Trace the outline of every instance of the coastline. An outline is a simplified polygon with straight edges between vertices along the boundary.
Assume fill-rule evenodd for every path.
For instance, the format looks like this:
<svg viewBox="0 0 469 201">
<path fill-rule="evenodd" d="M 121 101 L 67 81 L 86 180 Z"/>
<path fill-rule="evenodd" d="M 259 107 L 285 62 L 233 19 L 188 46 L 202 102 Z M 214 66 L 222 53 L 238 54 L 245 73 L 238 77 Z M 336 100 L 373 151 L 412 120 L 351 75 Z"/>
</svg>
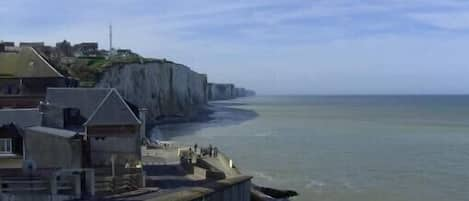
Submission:
<svg viewBox="0 0 469 201">
<path fill-rule="evenodd" d="M 213 127 L 223 127 L 233 125 L 238 125 L 244 122 L 254 119 L 258 116 L 257 111 L 239 108 L 235 106 L 241 106 L 246 104 L 231 101 L 215 101 L 211 102 L 199 112 L 197 116 L 189 120 L 169 121 L 163 122 L 156 125 L 150 130 L 148 138 L 149 136 L 152 141 L 173 141 L 174 138 L 180 135 L 192 135 L 202 129 Z M 257 185 L 253 183 L 251 194 L 253 200 L 287 200 L 291 197 L 299 196 L 297 192 L 293 190 L 283 189 L 277 189 L 265 186 Z M 168 135 L 163 132 L 169 130 L 174 131 L 171 133 L 178 133 L 178 135 Z M 229 156 L 223 153 L 223 149 L 220 154 L 225 157 L 227 161 L 231 160 Z M 235 166 L 233 166 L 236 172 L 241 175 L 241 171 Z M 231 170 L 225 170 L 229 172 L 234 172 Z M 177 143 L 179 142 L 175 141 L 173 142 Z"/>
<path fill-rule="evenodd" d="M 161 132 L 161 130 L 171 130 L 178 134 L 187 135 L 191 135 L 199 130 L 210 127 L 220 127 L 232 125 L 238 125 L 244 122 L 254 119 L 258 116 L 257 112 L 250 110 L 232 107 L 230 106 L 239 106 L 245 104 L 223 101 L 213 101 L 204 106 L 199 108 L 197 113 L 189 118 L 175 118 L 170 120 L 168 119 L 160 121 L 156 124 L 147 126 L 147 136 L 152 140 L 172 140 L 175 136 L 167 135 Z"/>
</svg>

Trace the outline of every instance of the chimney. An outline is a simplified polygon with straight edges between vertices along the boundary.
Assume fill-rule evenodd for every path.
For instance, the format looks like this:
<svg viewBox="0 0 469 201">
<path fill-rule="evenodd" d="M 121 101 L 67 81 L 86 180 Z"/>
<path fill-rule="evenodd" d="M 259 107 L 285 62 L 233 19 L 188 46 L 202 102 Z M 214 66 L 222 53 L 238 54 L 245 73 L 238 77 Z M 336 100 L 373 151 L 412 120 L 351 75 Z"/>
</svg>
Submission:
<svg viewBox="0 0 469 201">
<path fill-rule="evenodd" d="M 139 118 L 141 122 L 140 131 L 140 136 L 141 140 L 145 140 L 146 138 L 146 114 L 148 110 L 145 108 L 139 108 Z"/>
</svg>

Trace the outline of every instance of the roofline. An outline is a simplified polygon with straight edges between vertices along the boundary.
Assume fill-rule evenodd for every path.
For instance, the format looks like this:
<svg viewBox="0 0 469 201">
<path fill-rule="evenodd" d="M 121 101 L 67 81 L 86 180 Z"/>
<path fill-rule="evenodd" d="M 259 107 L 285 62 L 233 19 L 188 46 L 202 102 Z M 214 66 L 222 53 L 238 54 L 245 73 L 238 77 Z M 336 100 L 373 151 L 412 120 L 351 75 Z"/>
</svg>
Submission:
<svg viewBox="0 0 469 201">
<path fill-rule="evenodd" d="M 66 77 L 64 76 L 59 72 L 48 62 L 33 48 L 32 47 L 28 47 L 33 51 L 34 54 L 40 58 L 43 62 L 47 64 L 47 66 L 51 69 L 58 75 L 61 77 Z"/>
<path fill-rule="evenodd" d="M 39 108 L 2 108 L 1 110 L 0 108 L 0 112 L 3 111 L 39 111 Z"/>
<path fill-rule="evenodd" d="M 56 128 L 43 126 L 31 126 L 33 127 L 28 127 L 24 129 L 24 130 L 37 132 L 38 133 L 49 135 L 51 135 L 64 138 L 73 138 L 80 135 L 79 132 Z M 71 134 L 73 134 L 74 135 L 66 136 L 52 132 L 48 132 L 41 129 L 47 129 L 51 131 L 61 132 Z"/>
<path fill-rule="evenodd" d="M 90 116 L 87 120 L 87 121 L 82 125 L 87 126 L 90 120 L 96 115 L 97 111 L 101 108 L 104 103 L 109 97 L 114 91 L 118 96 L 121 101 L 125 106 L 127 109 L 132 115 L 135 120 L 140 124 L 142 124 L 140 120 L 136 117 L 134 113 L 122 97 L 118 91 L 114 88 L 111 88 L 110 89 L 108 93 L 103 99 Z M 104 89 L 109 89 L 109 88 L 101 88 Z"/>
<path fill-rule="evenodd" d="M 115 88 L 112 88 L 112 91 L 113 89 L 124 104 L 128 110 L 129 111 L 130 111 L 135 120 L 138 120 L 136 121 L 140 124 L 142 124 L 142 123 L 138 117 L 137 117 L 129 106 L 120 94 Z"/>
<path fill-rule="evenodd" d="M 75 88 L 69 87 L 71 88 L 67 87 L 49 87 L 46 89 L 57 90 L 63 90 L 61 89 L 68 90 L 109 90 L 109 91 L 113 88 L 103 88 L 105 87 L 97 88 L 92 87 L 94 88 L 80 87 L 73 87 Z"/>
<path fill-rule="evenodd" d="M 56 78 L 61 78 L 66 79 L 66 77 L 64 76 L 60 77 L 60 76 L 53 77 L 53 76 L 35 77 L 30 77 L 14 76 L 0 76 L 0 79 L 41 79 Z"/>
</svg>

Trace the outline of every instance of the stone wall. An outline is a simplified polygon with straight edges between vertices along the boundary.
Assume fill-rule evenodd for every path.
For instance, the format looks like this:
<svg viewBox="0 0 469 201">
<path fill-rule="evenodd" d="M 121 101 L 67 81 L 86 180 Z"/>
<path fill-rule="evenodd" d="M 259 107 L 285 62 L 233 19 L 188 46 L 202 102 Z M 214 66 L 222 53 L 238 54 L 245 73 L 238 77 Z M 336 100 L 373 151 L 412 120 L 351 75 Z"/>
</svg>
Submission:
<svg viewBox="0 0 469 201">
<path fill-rule="evenodd" d="M 147 120 L 147 124 L 153 124 L 170 119 L 186 119 L 194 116 L 200 107 L 206 105 L 207 101 L 207 76 L 193 71 L 184 65 L 162 61 L 142 64 L 121 64 L 110 67 L 105 71 L 102 74 L 95 87 L 102 87 L 107 88 L 111 87 L 116 88 L 123 97 L 133 105 L 141 108 L 143 107 L 148 109 Z"/>
<path fill-rule="evenodd" d="M 181 190 L 159 196 L 152 199 L 154 201 L 221 201 L 219 200 L 228 201 L 251 201 L 251 188 L 252 186 L 251 181 L 252 177 L 246 176 L 237 176 L 239 177 L 234 177 L 216 181 L 199 187 L 185 188 Z"/>
<path fill-rule="evenodd" d="M 89 138 L 90 148 L 90 152 L 91 162 L 93 166 L 111 166 L 111 158 L 114 154 L 115 158 L 116 165 L 123 166 L 127 163 L 133 167 L 141 160 L 140 153 L 139 135 L 135 134 L 136 135 L 116 137 L 112 136 L 103 138 L 105 139 L 100 139 L 93 137 Z"/>
<path fill-rule="evenodd" d="M 81 154 L 82 152 L 80 139 L 76 139 L 65 137 L 58 135 L 48 134 L 39 132 L 33 128 L 37 128 L 36 127 L 25 129 L 24 141 L 25 157 L 26 160 L 31 160 L 35 161 L 38 169 L 45 168 L 81 168 Z M 71 132 L 69 131 L 62 131 L 65 132 Z"/>
</svg>

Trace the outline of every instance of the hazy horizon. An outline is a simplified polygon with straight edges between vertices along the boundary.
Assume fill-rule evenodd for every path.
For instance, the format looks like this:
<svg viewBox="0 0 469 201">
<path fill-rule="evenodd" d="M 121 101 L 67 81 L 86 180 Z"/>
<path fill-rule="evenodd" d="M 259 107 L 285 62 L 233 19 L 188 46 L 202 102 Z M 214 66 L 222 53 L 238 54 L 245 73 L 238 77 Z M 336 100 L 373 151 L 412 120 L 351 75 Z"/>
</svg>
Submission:
<svg viewBox="0 0 469 201">
<path fill-rule="evenodd" d="M 146 57 L 165 58 L 188 66 L 198 72 L 208 74 L 210 82 L 228 82 L 255 90 L 261 94 L 469 94 L 469 68 L 466 51 L 469 46 L 469 3 L 456 0 L 441 1 L 431 0 L 393 0 L 385 1 L 369 0 L 353 2 L 343 0 L 329 1 L 281 0 L 277 1 L 259 0 L 217 1 L 213 0 L 157 2 L 142 0 L 61 1 L 55 0 L 41 1 L 20 0 L 0 2 L 0 40 L 11 41 L 43 41 L 50 45 L 65 39 L 74 43 L 85 41 L 97 41 L 104 50 L 108 48 L 108 26 L 112 22 L 114 29 L 114 46 L 118 48 L 129 48 Z"/>
</svg>

